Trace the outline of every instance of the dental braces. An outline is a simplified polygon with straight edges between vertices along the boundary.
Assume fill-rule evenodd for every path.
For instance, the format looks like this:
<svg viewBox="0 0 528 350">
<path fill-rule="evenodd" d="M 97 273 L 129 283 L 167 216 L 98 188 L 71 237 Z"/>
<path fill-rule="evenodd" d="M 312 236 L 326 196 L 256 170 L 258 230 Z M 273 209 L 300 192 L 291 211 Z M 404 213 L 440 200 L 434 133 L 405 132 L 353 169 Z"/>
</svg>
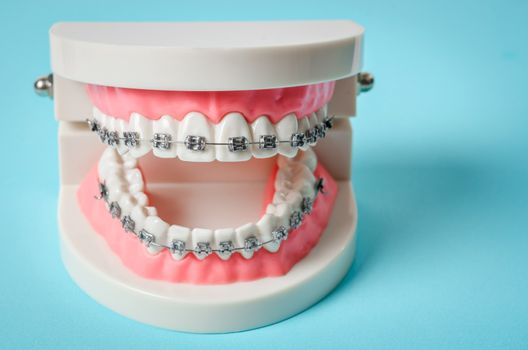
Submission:
<svg viewBox="0 0 528 350">
<path fill-rule="evenodd" d="M 302 200 L 300 210 L 294 210 L 290 215 L 288 228 L 283 225 L 279 226 L 272 231 L 272 239 L 262 242 L 255 236 L 249 236 L 244 241 L 244 245 L 236 247 L 231 240 L 223 241 L 218 243 L 219 248 L 212 248 L 210 242 L 197 242 L 195 248 L 188 248 L 185 241 L 176 239 L 172 240 L 169 246 L 167 245 L 155 242 L 155 235 L 144 229 L 136 231 L 135 222 L 129 215 L 122 216 L 122 211 L 118 203 L 114 201 L 109 202 L 108 197 L 108 189 L 105 183 L 99 183 L 99 196 L 94 197 L 98 200 L 104 200 L 108 207 L 109 212 L 113 219 L 119 219 L 124 230 L 136 236 L 147 248 L 152 246 L 163 249 L 169 249 L 172 254 L 182 257 L 188 252 L 193 253 L 199 258 L 203 259 L 213 253 L 218 253 L 227 259 L 236 251 L 244 251 L 248 253 L 256 252 L 262 247 L 271 243 L 279 243 L 287 239 L 291 230 L 299 227 L 302 223 L 304 217 L 312 212 L 313 206 L 318 193 L 325 194 L 324 189 L 324 178 L 318 178 L 314 185 L 315 194 L 313 198 L 305 197 Z"/>
<path fill-rule="evenodd" d="M 289 140 L 278 140 L 276 135 L 260 135 L 258 141 L 249 141 L 247 137 L 241 136 L 229 137 L 227 142 L 208 142 L 205 137 L 194 135 L 187 135 L 184 140 L 173 140 L 171 134 L 165 133 L 154 133 L 152 139 L 145 139 L 141 138 L 139 133 L 134 131 L 124 131 L 121 136 L 118 131 L 109 131 L 106 127 L 102 127 L 96 119 L 85 119 L 91 131 L 99 135 L 101 141 L 109 146 L 116 147 L 122 142 L 130 149 L 139 147 L 141 142 L 147 141 L 154 148 L 162 150 L 169 150 L 173 144 L 182 144 L 189 150 L 197 152 L 205 151 L 208 146 L 227 146 L 230 152 L 240 152 L 248 150 L 250 145 L 257 145 L 260 150 L 272 150 L 277 148 L 279 144 L 290 144 L 291 147 L 302 147 L 308 144 L 315 144 L 318 139 L 325 138 L 327 131 L 333 127 L 333 122 L 334 116 L 324 118 L 322 122 L 309 129 L 304 132 L 297 132 L 292 134 Z"/>
</svg>

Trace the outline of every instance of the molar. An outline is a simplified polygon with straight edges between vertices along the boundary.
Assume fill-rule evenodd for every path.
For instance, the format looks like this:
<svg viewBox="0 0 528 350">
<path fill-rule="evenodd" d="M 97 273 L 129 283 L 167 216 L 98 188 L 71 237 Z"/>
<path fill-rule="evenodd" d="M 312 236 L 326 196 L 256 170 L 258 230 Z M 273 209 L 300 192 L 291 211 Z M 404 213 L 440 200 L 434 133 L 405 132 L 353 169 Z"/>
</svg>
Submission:
<svg viewBox="0 0 528 350">
<path fill-rule="evenodd" d="M 143 192 L 135 192 L 137 193 L 133 193 L 132 195 L 135 199 L 138 205 L 143 206 L 147 206 L 148 204 L 148 196 Z"/>
<path fill-rule="evenodd" d="M 119 198 L 118 203 L 123 213 L 124 212 L 129 213 L 137 204 L 137 202 L 135 198 L 129 194 L 125 193 Z"/>
<path fill-rule="evenodd" d="M 220 143 L 228 143 L 231 137 L 244 137 L 246 144 L 240 146 L 240 149 L 234 148 L 233 150 L 232 146 L 218 146 L 216 150 L 216 159 L 220 161 L 245 161 L 251 159 L 250 144 L 253 140 L 249 130 L 248 125 L 243 116 L 237 112 L 233 112 L 226 115 L 215 127 L 215 142 Z"/>
<path fill-rule="evenodd" d="M 313 173 L 314 172 L 317 165 L 317 158 L 314 151 L 310 148 L 303 152 L 299 152 L 295 159 L 297 161 L 302 163 L 307 166 L 309 170 Z"/>
<path fill-rule="evenodd" d="M 142 192 L 144 189 L 144 184 L 141 172 L 139 169 L 135 168 L 136 169 L 128 170 L 125 172 L 126 176 L 126 180 L 128 181 L 129 185 L 129 192 L 132 193 Z"/>
<path fill-rule="evenodd" d="M 206 142 L 213 142 L 213 134 L 212 129 L 206 117 L 202 114 L 198 112 L 189 112 L 180 123 L 178 130 L 178 140 L 186 142 L 186 137 L 193 136 L 204 137 Z M 185 144 L 177 148 L 177 154 L 180 159 L 184 161 L 207 162 L 213 161 L 215 158 L 215 146 L 206 145 L 204 150 L 192 150 L 190 146 Z"/>
</svg>

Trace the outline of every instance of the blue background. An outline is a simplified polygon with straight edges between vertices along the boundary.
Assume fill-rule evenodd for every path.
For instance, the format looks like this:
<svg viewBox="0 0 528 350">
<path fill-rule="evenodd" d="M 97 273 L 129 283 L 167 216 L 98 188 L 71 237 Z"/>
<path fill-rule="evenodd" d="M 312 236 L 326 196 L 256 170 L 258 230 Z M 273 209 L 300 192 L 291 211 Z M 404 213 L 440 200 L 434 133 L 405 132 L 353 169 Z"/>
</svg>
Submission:
<svg viewBox="0 0 528 350">
<path fill-rule="evenodd" d="M 0 63 L 2 123 L 2 168 L 0 179 L 4 193 L 0 212 L 2 249 L 0 256 L 0 348 L 80 349 L 85 348 L 208 348 L 215 346 L 230 348 L 401 348 L 528 349 L 528 105 L 527 101 L 528 65 L 528 4 L 520 1 L 300 1 L 150 1 L 144 2 L 95 0 L 83 2 L 43 0 L 29 2 L 4 0 L 0 5 Z M 61 20 L 215 20 L 314 19 L 350 18 L 366 26 L 365 69 L 374 72 L 378 80 L 375 89 L 359 98 L 359 117 L 355 119 L 354 179 L 360 210 L 358 252 L 355 264 L 343 282 L 330 296 L 305 312 L 276 325 L 237 334 L 215 335 L 194 335 L 166 331 L 139 324 L 112 313 L 86 296 L 69 278 L 60 261 L 56 217 L 58 185 L 57 126 L 52 114 L 52 102 L 33 95 L 32 84 L 35 77 L 49 72 L 47 31 L 53 22 Z"/>
</svg>

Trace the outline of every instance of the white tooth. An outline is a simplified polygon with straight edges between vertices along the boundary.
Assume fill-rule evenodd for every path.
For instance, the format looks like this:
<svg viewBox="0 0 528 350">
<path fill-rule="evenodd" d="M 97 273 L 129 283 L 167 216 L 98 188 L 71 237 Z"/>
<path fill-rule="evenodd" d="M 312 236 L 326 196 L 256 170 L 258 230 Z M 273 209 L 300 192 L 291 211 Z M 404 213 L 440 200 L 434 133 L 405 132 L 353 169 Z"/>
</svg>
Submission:
<svg viewBox="0 0 528 350">
<path fill-rule="evenodd" d="M 150 141 L 152 137 L 152 121 L 144 117 L 138 113 L 132 113 L 130 117 L 128 130 L 139 133 L 140 142 L 139 140 L 139 146 L 130 148 L 130 154 L 137 158 L 143 156 L 151 150 L 151 145 Z"/>
<path fill-rule="evenodd" d="M 133 194 L 133 193 L 142 192 L 144 189 L 144 184 L 141 172 L 138 168 L 134 168 L 136 169 L 128 170 L 126 172 L 126 180 L 128 181 L 129 185 L 129 192 Z"/>
<path fill-rule="evenodd" d="M 240 227 L 235 230 L 236 233 L 237 243 L 239 247 L 245 247 L 246 240 L 252 238 L 252 237 L 256 238 L 260 243 L 261 241 L 259 236 L 259 232 L 255 224 L 249 223 Z M 254 253 L 258 248 L 255 250 L 249 250 L 243 249 L 239 251 L 244 258 L 249 259 L 252 257 Z"/>
<path fill-rule="evenodd" d="M 147 206 L 149 207 L 146 207 L 147 212 L 149 216 L 157 216 L 158 214 L 157 215 L 157 210 L 156 208 L 152 206 Z"/>
<path fill-rule="evenodd" d="M 273 204 L 277 205 L 281 203 L 286 203 L 287 199 L 287 193 L 289 192 L 282 192 L 276 191 L 273 197 L 272 202 Z"/>
<path fill-rule="evenodd" d="M 177 136 L 178 121 L 174 120 L 171 116 L 165 115 L 160 118 L 160 119 L 153 122 L 153 129 L 152 134 L 155 135 L 156 133 L 161 134 L 166 134 L 170 135 L 170 141 L 177 141 Z M 153 152 L 155 156 L 162 158 L 176 158 L 177 154 L 178 143 L 169 143 L 167 150 L 153 147 Z"/>
<path fill-rule="evenodd" d="M 117 154 L 115 150 L 109 147 L 107 147 L 103 153 L 99 162 L 98 166 L 98 170 L 99 180 L 103 181 L 112 173 L 117 173 L 121 172 L 122 168 L 121 159 Z"/>
<path fill-rule="evenodd" d="M 281 155 L 277 157 L 277 164 L 279 169 L 281 169 L 289 167 L 291 163 L 295 161 L 294 160 L 293 158 L 289 158 Z"/>
<path fill-rule="evenodd" d="M 128 123 L 121 119 L 115 119 L 114 124 L 114 128 L 113 130 L 118 132 L 119 137 L 122 137 L 124 132 L 127 131 L 127 125 Z M 120 154 L 124 154 L 128 152 L 128 148 L 124 145 L 124 140 L 120 139 L 118 144 L 117 146 L 117 150 Z"/>
<path fill-rule="evenodd" d="M 313 131 L 315 130 L 314 127 L 319 124 L 317 116 L 315 113 L 311 113 L 309 116 L 310 123 L 310 127 L 312 130 Z M 312 146 L 317 144 L 317 141 L 309 144 Z"/>
<path fill-rule="evenodd" d="M 267 242 L 273 239 L 272 232 L 277 226 L 277 218 L 273 215 L 269 214 L 265 214 L 257 223 L 256 225 L 259 231 L 262 242 Z M 271 252 L 277 252 L 280 246 L 280 242 L 273 241 L 264 245 L 265 249 Z"/>
<path fill-rule="evenodd" d="M 252 134 L 252 138 L 255 142 L 259 142 L 260 136 L 265 135 L 273 135 L 277 136 L 274 128 L 272 124 L 266 116 L 260 116 L 251 124 Z M 278 148 L 270 149 L 260 149 L 258 144 L 251 145 L 252 154 L 257 158 L 266 158 L 274 156 L 277 152 Z M 277 142 L 280 139 L 277 137 Z"/>
<path fill-rule="evenodd" d="M 134 197 L 138 205 L 143 206 L 147 206 L 148 204 L 148 196 L 143 192 L 136 192 L 138 193 L 133 193 L 133 197 Z"/>
<path fill-rule="evenodd" d="M 120 198 L 118 201 L 118 203 L 123 213 L 130 213 L 135 206 L 137 205 L 137 202 L 135 198 L 129 194 L 128 193 L 124 193 Z"/>
<path fill-rule="evenodd" d="M 145 221 L 148 216 L 148 210 L 144 207 L 140 205 L 137 205 L 131 210 L 130 214 L 130 218 L 133 220 L 135 225 L 134 230 L 135 232 L 139 232 L 140 230 L 144 228 Z"/>
<path fill-rule="evenodd" d="M 100 125 L 102 125 L 104 117 L 105 116 L 103 112 L 101 112 L 98 108 L 94 106 L 93 109 L 93 115 L 94 119 L 98 121 Z"/>
<path fill-rule="evenodd" d="M 276 206 L 272 204 L 268 204 L 266 208 L 265 214 L 266 212 L 266 214 L 270 214 L 274 215 L 276 211 Z"/>
<path fill-rule="evenodd" d="M 316 181 L 312 181 L 312 179 L 303 178 L 301 179 L 300 179 L 295 182 L 293 190 L 299 193 L 304 197 L 314 198 L 315 194 L 314 186 L 315 182 Z"/>
<path fill-rule="evenodd" d="M 106 178 L 105 183 L 108 188 L 108 201 L 111 202 L 118 201 L 122 196 L 128 192 L 123 177 L 116 174 L 112 174 L 112 175 Z"/>
<path fill-rule="evenodd" d="M 129 169 L 133 169 L 137 167 L 137 158 L 133 157 L 129 151 L 121 156 L 123 163 L 124 168 Z"/>
<path fill-rule="evenodd" d="M 192 229 L 192 243 L 193 243 L 192 247 L 195 251 L 193 253 L 198 259 L 202 260 L 207 257 L 208 254 L 201 254 L 196 251 L 199 247 L 200 244 L 208 244 L 210 249 L 212 249 L 214 241 L 214 235 L 212 230 L 208 229 L 198 228 Z"/>
<path fill-rule="evenodd" d="M 296 158 L 296 161 L 300 162 L 306 165 L 312 173 L 315 169 L 317 165 L 317 158 L 314 151 L 310 148 L 303 152 L 299 152 Z"/>
<path fill-rule="evenodd" d="M 277 225 L 279 226 L 283 226 L 287 228 L 289 228 L 289 222 L 290 216 L 292 211 L 287 203 L 282 203 L 277 205 L 274 214 L 277 219 Z"/>
<path fill-rule="evenodd" d="M 275 184 L 275 189 L 276 191 L 287 192 L 291 189 L 293 184 L 292 181 L 292 176 L 291 172 L 283 168 L 278 170 L 276 175 Z"/>
<path fill-rule="evenodd" d="M 289 206 L 291 211 L 296 210 L 300 210 L 302 200 L 302 196 L 299 192 L 295 191 L 291 191 L 293 192 L 288 193 L 286 197 L 286 202 L 287 202 Z"/>
<path fill-rule="evenodd" d="M 145 221 L 144 228 L 147 232 L 152 234 L 155 238 L 154 237 L 154 242 L 161 244 L 165 244 L 167 240 L 167 233 L 169 226 L 167 223 L 157 216 L 148 216 Z M 149 245 L 147 251 L 151 254 L 155 254 L 159 253 L 163 248 L 159 246 Z"/>
<path fill-rule="evenodd" d="M 185 141 L 186 136 L 197 136 L 204 137 L 206 142 L 214 142 L 213 133 L 212 129 L 206 117 L 202 114 L 198 112 L 189 112 L 179 124 L 178 133 L 178 141 Z M 218 146 L 207 145 L 203 151 L 195 151 L 188 149 L 184 144 L 177 148 L 177 154 L 180 159 L 184 161 L 205 162 L 209 162 L 215 160 L 215 147 Z"/>
<path fill-rule="evenodd" d="M 323 107 L 316 111 L 317 118 L 320 124 L 321 123 L 322 123 L 326 117 L 327 115 L 327 105 L 324 105 Z"/>
<path fill-rule="evenodd" d="M 292 134 L 297 132 L 298 126 L 298 122 L 295 114 L 291 113 L 286 116 L 279 121 L 275 126 L 277 134 L 279 140 L 291 140 Z M 280 154 L 289 157 L 295 156 L 297 152 L 297 148 L 292 148 L 290 143 L 280 143 L 278 149 Z"/>
<path fill-rule="evenodd" d="M 218 229 L 214 231 L 215 250 L 221 249 L 220 244 L 224 242 L 227 244 L 231 242 L 232 247 L 236 247 L 237 243 L 236 237 L 235 230 L 231 228 L 226 228 L 224 229 Z M 216 253 L 221 259 L 226 260 L 231 256 L 233 252 L 222 253 L 218 251 Z"/>
<path fill-rule="evenodd" d="M 250 143 L 253 140 L 247 123 L 241 113 L 236 112 L 232 112 L 223 117 L 220 123 L 215 126 L 215 142 L 220 143 L 227 143 L 230 137 L 245 137 Z M 228 146 L 216 146 L 216 159 L 220 161 L 243 161 L 248 160 L 252 157 L 249 144 L 246 150 L 238 151 L 230 151 Z"/>
<path fill-rule="evenodd" d="M 185 249 L 192 249 L 191 231 L 189 228 L 181 226 L 175 225 L 171 225 L 168 231 L 168 242 L 169 248 L 173 242 L 178 241 L 182 241 L 185 245 Z M 180 260 L 187 255 L 188 251 L 183 251 L 181 254 L 176 251 L 171 251 L 171 254 L 174 259 Z"/>
<path fill-rule="evenodd" d="M 304 133 L 311 128 L 311 126 L 309 118 L 306 116 L 298 120 L 299 125 L 298 126 L 298 132 L 303 133 Z M 302 150 L 307 150 L 309 147 L 308 143 L 305 143 L 303 146 L 299 147 Z"/>
</svg>

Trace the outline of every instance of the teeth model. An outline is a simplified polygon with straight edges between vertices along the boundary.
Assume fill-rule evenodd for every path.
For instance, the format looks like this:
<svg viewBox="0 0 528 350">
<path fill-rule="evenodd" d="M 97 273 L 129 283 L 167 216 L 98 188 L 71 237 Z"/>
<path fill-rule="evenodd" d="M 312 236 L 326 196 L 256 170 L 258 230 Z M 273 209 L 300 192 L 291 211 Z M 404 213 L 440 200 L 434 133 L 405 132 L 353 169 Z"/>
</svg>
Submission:
<svg viewBox="0 0 528 350">
<path fill-rule="evenodd" d="M 61 193 L 59 213 L 64 261 L 73 279 L 94 298 L 120 313 L 156 326 L 194 332 L 219 332 L 241 330 L 273 323 L 299 312 L 327 294 L 345 274 L 353 259 L 356 218 L 355 200 L 349 178 L 351 133 L 346 117 L 355 114 L 355 102 L 363 29 L 350 21 L 247 23 L 100 23 L 61 23 L 51 29 L 56 114 L 61 124 Z"/>
</svg>

